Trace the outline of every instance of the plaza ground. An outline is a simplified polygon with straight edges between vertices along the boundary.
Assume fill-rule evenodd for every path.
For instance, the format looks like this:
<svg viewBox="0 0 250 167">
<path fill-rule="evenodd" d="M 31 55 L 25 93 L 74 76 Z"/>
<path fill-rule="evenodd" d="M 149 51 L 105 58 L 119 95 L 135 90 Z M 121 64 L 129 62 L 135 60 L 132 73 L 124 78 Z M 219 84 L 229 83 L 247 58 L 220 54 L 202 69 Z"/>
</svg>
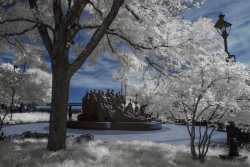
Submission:
<svg viewBox="0 0 250 167">
<path fill-rule="evenodd" d="M 55 152 L 46 150 L 47 139 L 36 139 L 14 140 L 6 142 L 0 142 L 0 166 L 6 167 L 19 166 L 25 166 L 70 167 L 80 166 L 111 167 L 121 166 L 128 167 L 148 166 L 165 167 L 184 167 L 188 166 L 193 167 L 219 167 L 223 166 L 232 167 L 246 167 L 250 166 L 250 153 L 245 150 L 240 150 L 240 154 L 248 156 L 247 161 L 224 161 L 219 158 L 219 154 L 228 154 L 228 148 L 220 147 L 220 143 L 226 143 L 226 132 L 214 131 L 212 138 L 212 146 L 209 150 L 204 163 L 192 160 L 190 152 L 188 132 L 184 124 L 162 124 L 162 130 L 146 131 L 135 131 L 113 130 L 93 130 L 67 129 L 67 135 L 75 135 L 67 139 L 67 150 L 62 150 Z M 3 130 L 6 136 L 10 135 L 21 134 L 25 131 L 44 133 L 49 133 L 48 114 L 42 113 L 29 113 L 19 114 L 17 113 L 13 115 L 13 120 L 11 125 L 4 125 Z M 94 135 L 94 141 L 88 142 L 77 142 L 76 137 L 87 133 Z M 42 123 L 37 123 L 32 120 L 41 117 L 35 121 L 46 121 Z M 31 119 L 33 123 L 29 123 Z"/>
<path fill-rule="evenodd" d="M 105 142 L 110 142 L 119 140 L 122 141 L 134 141 L 132 140 L 150 141 L 160 143 L 166 143 L 178 145 L 183 144 L 189 146 L 190 140 L 187 130 L 186 126 L 183 124 L 162 124 L 162 129 L 158 130 L 146 131 L 138 131 L 116 130 L 89 130 L 73 129 L 67 128 L 67 135 L 71 135 L 78 136 L 85 134 L 93 134 L 95 140 L 101 140 Z M 6 125 L 3 127 L 3 131 L 6 136 L 18 134 L 22 134 L 23 132 L 28 131 L 40 133 L 49 133 L 49 123 L 30 123 L 26 124 Z M 212 144 L 217 144 L 222 143 L 226 141 L 226 132 L 214 131 L 211 140 Z M 198 128 L 196 128 L 197 132 L 198 135 Z M 196 141 L 197 143 L 198 138 L 197 136 Z M 204 127 L 201 128 L 204 129 Z"/>
</svg>

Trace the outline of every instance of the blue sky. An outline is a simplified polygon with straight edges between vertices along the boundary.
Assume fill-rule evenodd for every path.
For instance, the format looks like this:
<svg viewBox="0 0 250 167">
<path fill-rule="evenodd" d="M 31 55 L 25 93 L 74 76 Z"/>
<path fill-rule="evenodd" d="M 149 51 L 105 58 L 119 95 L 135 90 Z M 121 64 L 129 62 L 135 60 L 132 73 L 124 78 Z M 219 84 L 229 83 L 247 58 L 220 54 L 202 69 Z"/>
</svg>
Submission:
<svg viewBox="0 0 250 167">
<path fill-rule="evenodd" d="M 189 19 L 195 21 L 201 16 L 213 19 L 214 24 L 218 20 L 218 16 L 221 12 L 225 15 L 224 19 L 232 24 L 231 32 L 228 37 L 228 49 L 229 53 L 236 56 L 236 60 L 245 64 L 250 65 L 250 35 L 249 31 L 250 27 L 250 0 L 207 0 L 204 5 L 203 4 L 199 10 L 194 8 L 187 12 L 183 14 L 184 18 Z M 74 102 L 80 102 L 86 91 L 93 90 L 102 90 L 106 92 L 107 89 L 114 89 L 116 93 L 121 90 L 121 86 L 118 80 L 112 79 L 112 74 L 117 71 L 119 67 L 119 63 L 115 60 L 109 56 L 108 52 L 104 52 L 102 56 L 98 59 L 96 65 L 89 67 L 87 62 L 74 74 L 71 80 L 70 89 L 70 94 L 69 101 Z M 8 54 L 4 54 L 0 62 L 7 61 L 12 62 Z M 48 64 L 50 68 L 50 63 L 48 60 Z M 219 34 L 217 38 L 221 38 Z"/>
</svg>

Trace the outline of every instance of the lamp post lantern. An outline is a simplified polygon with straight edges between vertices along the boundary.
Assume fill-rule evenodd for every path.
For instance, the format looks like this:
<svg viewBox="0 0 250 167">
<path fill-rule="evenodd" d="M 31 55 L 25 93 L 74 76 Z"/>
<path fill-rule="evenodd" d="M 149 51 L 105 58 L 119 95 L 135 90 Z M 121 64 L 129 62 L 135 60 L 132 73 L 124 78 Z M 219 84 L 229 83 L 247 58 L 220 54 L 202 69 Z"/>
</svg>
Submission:
<svg viewBox="0 0 250 167">
<path fill-rule="evenodd" d="M 14 71 L 15 73 L 15 69 L 19 68 L 18 67 L 17 65 L 14 65 Z"/>
<path fill-rule="evenodd" d="M 224 20 L 225 14 L 224 16 L 221 12 L 219 16 L 219 18 L 214 27 L 215 27 L 219 34 L 223 37 L 224 41 L 224 46 L 226 54 L 227 52 L 228 58 L 227 56 L 226 60 L 228 63 L 231 59 L 232 62 L 236 62 L 235 55 L 230 55 L 228 51 L 227 40 L 227 36 L 228 38 L 231 28 L 232 24 Z"/>
</svg>

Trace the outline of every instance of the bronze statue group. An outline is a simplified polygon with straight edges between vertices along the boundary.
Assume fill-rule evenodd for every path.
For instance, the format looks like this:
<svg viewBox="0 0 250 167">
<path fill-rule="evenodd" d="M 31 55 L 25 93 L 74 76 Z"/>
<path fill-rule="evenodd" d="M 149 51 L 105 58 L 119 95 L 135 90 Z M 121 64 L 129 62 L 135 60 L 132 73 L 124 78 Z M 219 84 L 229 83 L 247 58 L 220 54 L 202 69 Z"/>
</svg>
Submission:
<svg viewBox="0 0 250 167">
<path fill-rule="evenodd" d="M 111 122 L 144 122 L 152 120 L 150 115 L 145 113 L 145 109 L 146 105 L 141 105 L 140 108 L 138 107 L 137 96 L 136 94 L 136 101 L 134 102 L 135 106 L 134 109 L 131 99 L 127 106 L 124 105 L 126 105 L 126 101 L 125 96 L 124 96 L 118 92 L 115 94 L 113 88 L 110 92 L 109 88 L 105 94 L 102 90 L 97 91 L 95 90 L 90 92 L 86 91 L 86 93 L 82 100 L 82 112 L 78 117 L 78 121 L 93 121 L 102 122 L 106 121 Z"/>
</svg>

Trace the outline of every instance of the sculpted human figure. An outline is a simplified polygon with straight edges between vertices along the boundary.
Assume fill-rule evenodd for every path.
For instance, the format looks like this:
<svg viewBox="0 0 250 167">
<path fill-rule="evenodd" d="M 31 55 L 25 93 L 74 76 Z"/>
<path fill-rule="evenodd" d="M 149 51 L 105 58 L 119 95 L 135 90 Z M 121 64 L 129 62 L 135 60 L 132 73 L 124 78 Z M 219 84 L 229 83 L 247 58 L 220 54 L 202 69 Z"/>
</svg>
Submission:
<svg viewBox="0 0 250 167">
<path fill-rule="evenodd" d="M 94 99 L 92 89 L 89 93 L 89 97 L 88 110 L 88 116 L 89 120 L 92 120 L 93 118 L 93 114 L 94 113 L 93 109 L 94 111 L 93 106 L 94 106 L 93 103 Z"/>
<path fill-rule="evenodd" d="M 108 112 L 104 104 L 103 102 L 102 104 L 101 100 L 99 104 L 98 102 L 98 121 L 108 121 Z"/>
<path fill-rule="evenodd" d="M 111 94 L 108 88 L 106 94 L 107 101 L 110 105 L 111 98 L 112 100 Z"/>
<path fill-rule="evenodd" d="M 145 109 L 146 105 L 141 105 L 140 107 L 140 111 L 139 115 L 144 116 L 145 116 Z"/>
<path fill-rule="evenodd" d="M 107 99 L 105 94 L 102 90 L 101 92 L 101 95 L 103 99 L 104 103 L 107 103 Z"/>
<path fill-rule="evenodd" d="M 110 96 L 110 92 L 108 88 L 106 94 L 106 97 L 109 97 Z"/>
<path fill-rule="evenodd" d="M 135 114 L 135 116 L 139 116 L 139 107 L 137 106 L 135 106 L 134 116 Z"/>
<path fill-rule="evenodd" d="M 84 100 L 88 100 L 89 98 L 89 94 L 87 90 L 86 93 L 84 97 L 83 98 Z"/>
<path fill-rule="evenodd" d="M 85 95 L 82 99 L 82 111 L 81 109 L 82 113 L 79 115 L 78 115 L 80 120 L 89 120 L 90 118 L 90 104 L 89 93 L 87 90 Z"/>
<path fill-rule="evenodd" d="M 107 98 L 105 93 L 103 92 L 102 91 L 102 95 L 104 103 L 104 106 L 105 104 L 106 108 L 109 108 L 109 105 L 108 98 Z"/>
<path fill-rule="evenodd" d="M 94 88 L 93 97 L 95 103 L 97 100 L 97 93 L 95 89 Z"/>
<path fill-rule="evenodd" d="M 86 113 L 89 107 L 89 94 L 87 90 L 86 93 L 84 97 L 82 99 L 82 110 L 83 114 L 85 111 Z"/>
<path fill-rule="evenodd" d="M 123 103 L 125 106 L 126 102 L 125 97 L 124 95 L 120 95 L 121 103 Z"/>
<path fill-rule="evenodd" d="M 96 96 L 97 96 L 97 100 L 98 102 L 103 101 L 103 97 L 101 91 L 99 90 Z"/>
<path fill-rule="evenodd" d="M 125 114 L 132 114 L 133 112 L 132 103 L 131 102 L 131 98 L 130 101 L 124 111 Z"/>
<path fill-rule="evenodd" d="M 114 90 L 112 89 L 110 94 L 113 101 L 114 99 L 115 101 L 115 97 Z"/>
<path fill-rule="evenodd" d="M 93 98 L 93 94 L 92 89 L 89 94 L 89 96 L 90 102 Z"/>
<path fill-rule="evenodd" d="M 124 99 L 123 95 L 119 94 L 121 93 L 119 92 L 115 95 L 116 97 L 116 101 L 118 105 L 122 105 L 121 104 L 125 105 L 126 104 L 125 97 Z"/>
</svg>

